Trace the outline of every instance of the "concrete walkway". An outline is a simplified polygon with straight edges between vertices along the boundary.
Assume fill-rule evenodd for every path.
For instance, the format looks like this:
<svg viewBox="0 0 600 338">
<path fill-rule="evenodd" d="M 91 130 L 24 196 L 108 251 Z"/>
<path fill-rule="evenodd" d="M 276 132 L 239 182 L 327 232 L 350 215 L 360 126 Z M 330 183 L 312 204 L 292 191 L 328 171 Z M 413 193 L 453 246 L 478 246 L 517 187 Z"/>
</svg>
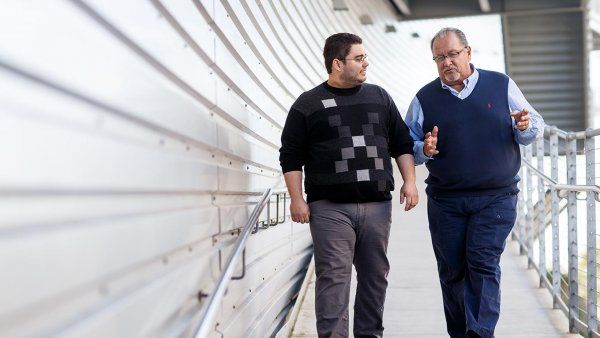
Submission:
<svg viewBox="0 0 600 338">
<path fill-rule="evenodd" d="M 384 337 L 403 337 L 436 338 L 447 337 L 437 270 L 427 223 L 426 200 L 423 181 L 426 176 L 426 169 L 421 166 L 417 171 L 420 194 L 420 204 L 409 212 L 405 212 L 396 199 L 399 192 L 394 191 L 395 205 L 388 255 L 391 264 L 384 316 Z M 498 338 L 536 338 L 581 337 L 578 335 L 568 334 L 568 320 L 560 310 L 553 310 L 551 296 L 547 290 L 538 288 L 538 281 L 534 270 L 527 270 L 526 258 L 518 255 L 518 245 L 509 239 L 501 261 L 502 271 L 502 313 L 495 333 Z M 315 325 L 314 300 L 314 276 L 313 276 L 291 337 L 317 337 Z M 350 325 L 352 325 L 352 310 L 355 287 L 355 277 L 351 297 Z"/>
</svg>

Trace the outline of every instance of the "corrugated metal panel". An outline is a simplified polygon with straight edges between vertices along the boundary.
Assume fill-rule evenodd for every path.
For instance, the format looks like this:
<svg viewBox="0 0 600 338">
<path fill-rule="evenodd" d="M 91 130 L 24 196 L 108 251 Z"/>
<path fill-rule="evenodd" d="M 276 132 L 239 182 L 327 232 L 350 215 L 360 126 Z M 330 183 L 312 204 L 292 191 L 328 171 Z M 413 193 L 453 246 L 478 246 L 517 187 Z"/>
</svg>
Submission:
<svg viewBox="0 0 600 338">
<path fill-rule="evenodd" d="M 404 20 L 411 20 L 465 16 L 488 14 L 496 14 L 508 12 L 536 11 L 541 10 L 549 10 L 565 8 L 577 8 L 582 7 L 586 0 L 491 0 L 486 0 L 487 6 L 482 6 L 481 1 L 467 0 L 456 0 L 452 1 L 440 0 L 430 0 L 408 1 L 402 0 L 406 3 L 409 13 L 403 12 L 398 8 L 397 13 Z M 394 3 L 396 0 L 388 0 L 389 3 Z"/>
<path fill-rule="evenodd" d="M 348 11 L 333 11 L 332 3 L 319 0 L 292 1 L 136 0 L 123 2 L 89 1 L 9 1 L 3 2 L 0 17 L 0 267 L 4 271 L 0 289 L 0 336 L 15 337 L 61 336 L 70 337 L 165 337 L 190 336 L 199 311 L 198 291 L 210 292 L 236 236 L 234 231 L 246 221 L 257 195 L 269 187 L 283 187 L 278 161 L 279 137 L 289 106 L 300 93 L 327 79 L 320 51 L 327 35 L 344 30 L 361 35 L 370 58 L 369 81 L 388 89 L 403 115 L 416 90 L 434 77 L 427 41 L 411 38 L 411 27 L 399 27 L 395 33 L 385 33 L 385 26 L 397 24 L 393 8 L 384 0 L 371 2 L 367 7 L 362 0 L 347 0 Z M 285 220 L 282 224 L 259 231 L 248 241 L 246 278 L 231 282 L 219 314 L 214 336 L 269 336 L 280 324 L 299 285 L 312 251 L 308 227 Z M 283 217 L 285 207 L 273 198 L 270 207 Z M 373 18 L 373 25 L 362 26 L 358 18 L 364 14 Z"/>
<path fill-rule="evenodd" d="M 531 10 L 551 9 L 556 8 L 578 7 L 582 6 L 582 0 L 517 0 L 519 1 L 511 0 L 503 0 L 504 10 L 508 11 Z"/>
<path fill-rule="evenodd" d="M 251 195 L 282 184 L 277 155 L 280 133 L 288 108 L 301 89 L 287 86 L 286 72 L 260 67 L 274 55 L 250 50 L 222 3 L 211 1 L 169 1 L 87 2 L 5 1 L 0 16 L 0 153 L 0 265 L 3 275 L 0 291 L 0 337 L 33 337 L 53 335 L 68 337 L 90 337 L 181 336 L 194 327 L 199 306 L 198 291 L 210 292 L 232 241 L 216 241 L 244 223 L 256 198 Z M 311 254 L 309 228 L 285 222 L 251 236 L 247 249 L 247 278 L 232 284 L 223 304 L 238 304 L 239 311 L 268 308 L 279 314 L 291 301 Z M 220 322 L 228 322 L 237 314 L 223 308 Z M 238 322 L 238 329 L 253 325 L 251 321 Z M 252 36 L 255 45 L 265 44 L 259 36 Z M 272 327 L 255 329 L 260 336 Z M 261 29 L 259 21 L 247 31 Z M 251 287 L 253 298 L 245 296 Z"/>
<path fill-rule="evenodd" d="M 548 125 L 555 125 L 564 130 L 583 130 L 586 126 L 586 98 L 587 84 L 584 39 L 584 19 L 582 11 L 567 11 L 558 13 L 534 12 L 524 15 L 504 15 L 503 20 L 505 36 L 505 47 L 507 70 L 529 101 L 542 115 Z M 510 3 L 512 9 L 524 9 L 533 6 L 535 2 L 527 3 L 514 1 Z"/>
</svg>

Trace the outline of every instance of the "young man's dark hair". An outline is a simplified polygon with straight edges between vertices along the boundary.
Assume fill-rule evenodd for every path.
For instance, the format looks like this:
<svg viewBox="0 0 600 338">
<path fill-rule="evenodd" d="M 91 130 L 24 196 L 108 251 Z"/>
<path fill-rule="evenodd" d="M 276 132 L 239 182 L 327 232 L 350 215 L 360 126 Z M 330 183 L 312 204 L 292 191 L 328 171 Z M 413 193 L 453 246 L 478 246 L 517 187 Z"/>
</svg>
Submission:
<svg viewBox="0 0 600 338">
<path fill-rule="evenodd" d="M 352 45 L 357 44 L 362 44 L 362 39 L 358 36 L 354 34 L 348 33 L 337 33 L 327 38 L 325 44 L 323 53 L 325 64 L 328 74 L 331 74 L 332 70 L 332 63 L 334 59 L 344 60 L 349 53 Z"/>
</svg>

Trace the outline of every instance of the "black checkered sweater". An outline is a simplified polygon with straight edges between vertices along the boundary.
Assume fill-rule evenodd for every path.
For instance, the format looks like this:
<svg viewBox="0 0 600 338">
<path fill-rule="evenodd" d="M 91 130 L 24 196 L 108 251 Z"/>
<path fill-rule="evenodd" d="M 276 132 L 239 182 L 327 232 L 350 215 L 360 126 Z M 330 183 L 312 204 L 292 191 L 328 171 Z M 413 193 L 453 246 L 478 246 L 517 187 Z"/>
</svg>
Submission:
<svg viewBox="0 0 600 338">
<path fill-rule="evenodd" d="M 393 172 L 391 158 L 396 158 L 403 154 L 413 154 L 413 142 L 408 129 L 389 94 L 379 86 L 368 84 L 363 84 L 355 88 L 345 89 L 331 87 L 326 82 L 301 95 L 292 106 L 286 120 L 281 139 L 280 162 L 283 172 L 301 171 L 304 166 L 305 176 L 305 188 L 308 202 L 324 199 L 342 203 L 386 201 L 391 199 L 390 191 L 394 190 Z"/>
</svg>

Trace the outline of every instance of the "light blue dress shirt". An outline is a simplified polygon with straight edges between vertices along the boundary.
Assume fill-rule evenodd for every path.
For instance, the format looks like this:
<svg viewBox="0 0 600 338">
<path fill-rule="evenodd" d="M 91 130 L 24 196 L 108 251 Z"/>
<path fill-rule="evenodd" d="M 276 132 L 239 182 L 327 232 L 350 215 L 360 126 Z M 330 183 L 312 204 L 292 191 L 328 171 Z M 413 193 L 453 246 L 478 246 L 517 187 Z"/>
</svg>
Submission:
<svg viewBox="0 0 600 338">
<path fill-rule="evenodd" d="M 514 138 L 516 142 L 523 145 L 527 145 L 531 143 L 538 137 L 542 137 L 545 124 L 543 119 L 540 115 L 528 102 L 514 81 L 509 78 L 508 91 L 508 106 L 510 110 L 507 114 L 516 110 L 528 109 L 530 118 L 527 130 L 521 131 L 516 128 L 516 123 L 512 117 L 513 122 Z M 434 158 L 426 156 L 423 152 L 424 143 L 422 140 L 426 133 L 422 129 L 424 117 L 422 107 L 416 95 L 410 105 L 406 116 L 405 121 L 410 130 L 410 134 L 414 141 L 414 145 L 413 149 L 415 158 L 415 164 L 418 165 L 422 164 Z M 472 64 L 473 73 L 462 82 L 466 85 L 460 92 L 440 81 L 443 89 L 446 89 L 461 100 L 466 98 L 471 94 L 477 83 L 479 78 L 479 72 Z"/>
</svg>

